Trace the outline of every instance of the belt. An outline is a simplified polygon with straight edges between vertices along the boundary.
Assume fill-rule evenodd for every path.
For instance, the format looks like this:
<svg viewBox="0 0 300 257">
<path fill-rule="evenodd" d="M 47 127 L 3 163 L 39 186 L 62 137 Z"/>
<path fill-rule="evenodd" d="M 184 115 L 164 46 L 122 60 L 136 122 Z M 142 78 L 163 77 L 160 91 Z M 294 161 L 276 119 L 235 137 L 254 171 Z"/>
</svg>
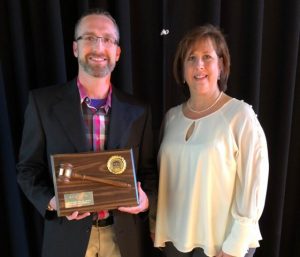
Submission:
<svg viewBox="0 0 300 257">
<path fill-rule="evenodd" d="M 113 220 L 113 216 L 111 215 L 109 216 L 105 219 L 98 219 L 93 221 L 93 225 L 99 227 L 105 227 L 113 224 L 114 223 Z"/>
</svg>

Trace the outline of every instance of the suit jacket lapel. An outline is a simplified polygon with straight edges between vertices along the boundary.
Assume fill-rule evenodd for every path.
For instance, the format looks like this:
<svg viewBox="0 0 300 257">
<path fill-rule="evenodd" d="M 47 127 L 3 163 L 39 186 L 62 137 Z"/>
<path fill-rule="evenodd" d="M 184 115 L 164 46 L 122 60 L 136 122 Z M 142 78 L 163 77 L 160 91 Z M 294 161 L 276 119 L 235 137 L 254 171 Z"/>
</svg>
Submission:
<svg viewBox="0 0 300 257">
<path fill-rule="evenodd" d="M 75 147 L 78 152 L 85 152 L 89 150 L 88 143 L 86 139 L 86 135 L 80 102 L 80 97 L 75 79 L 63 86 L 61 90 L 61 94 L 58 95 L 59 100 L 53 107 L 53 111 L 60 123 L 63 128 L 66 137 L 68 137 Z"/>
<path fill-rule="evenodd" d="M 80 102 L 80 98 L 77 85 L 75 79 L 63 86 L 58 97 L 58 101 L 53 107 L 53 111 L 63 128 L 66 137 L 68 137 L 78 152 L 85 152 L 90 150 L 87 142 L 84 122 Z M 116 88 L 113 88 L 112 95 L 112 104 L 107 143 L 107 149 L 115 149 L 128 147 L 130 143 L 129 140 L 132 123 L 135 118 L 138 114 L 134 112 L 131 105 L 126 101 L 126 97 L 119 92 Z"/>
<path fill-rule="evenodd" d="M 116 149 L 121 148 L 128 147 L 128 139 L 131 125 L 132 125 L 131 121 L 132 111 L 129 104 L 125 101 L 120 98 L 119 94 L 120 94 L 116 88 L 113 88 L 112 95 L 112 104 L 109 129 L 108 136 L 107 149 Z"/>
</svg>

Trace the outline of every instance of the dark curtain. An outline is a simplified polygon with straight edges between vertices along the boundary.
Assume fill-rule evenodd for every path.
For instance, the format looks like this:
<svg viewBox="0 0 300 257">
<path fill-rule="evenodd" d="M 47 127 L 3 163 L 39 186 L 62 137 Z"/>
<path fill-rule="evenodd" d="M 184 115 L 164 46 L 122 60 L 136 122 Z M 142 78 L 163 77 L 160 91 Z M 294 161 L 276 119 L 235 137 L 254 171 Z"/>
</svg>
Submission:
<svg viewBox="0 0 300 257">
<path fill-rule="evenodd" d="M 1 256 L 26 257 L 39 257 L 42 240 L 42 219 L 20 191 L 16 182 L 16 171 L 15 166 L 18 156 L 25 107 L 29 90 L 63 82 L 77 76 L 77 64 L 72 52 L 73 29 L 75 22 L 83 11 L 92 7 L 100 7 L 108 10 L 116 19 L 120 27 L 122 55 L 112 78 L 115 86 L 133 94 L 151 104 L 154 118 L 153 129 L 157 136 L 163 115 L 170 107 L 180 103 L 184 98 L 180 88 L 175 85 L 171 70 L 172 62 L 177 43 L 186 31 L 194 26 L 209 23 L 220 26 L 225 34 L 229 45 L 232 59 L 231 73 L 228 85 L 228 94 L 252 104 L 267 135 L 270 159 L 270 169 L 269 184 L 265 209 L 260 223 L 263 237 L 260 247 L 257 251 L 256 257 L 299 257 L 300 237 L 300 166 L 299 162 L 300 142 L 300 79 L 299 60 L 300 0 L 294 0 L 154 0 L 148 1 L 130 0 L 60 0 L 0 0 L 0 150 L 0 199 L 1 209 L 0 214 Z"/>
</svg>

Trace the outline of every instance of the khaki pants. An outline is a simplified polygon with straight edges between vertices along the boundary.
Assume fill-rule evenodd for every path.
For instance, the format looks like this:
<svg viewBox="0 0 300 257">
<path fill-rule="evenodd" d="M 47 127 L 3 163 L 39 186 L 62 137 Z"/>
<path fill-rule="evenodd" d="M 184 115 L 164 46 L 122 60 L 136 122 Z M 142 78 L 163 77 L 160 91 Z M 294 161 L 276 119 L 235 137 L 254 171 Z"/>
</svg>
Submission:
<svg viewBox="0 0 300 257">
<path fill-rule="evenodd" d="M 100 227 L 92 226 L 92 228 L 88 246 L 85 257 L 121 257 L 121 256 L 118 245 L 117 245 L 113 227 L 112 225 L 104 227 Z"/>
</svg>

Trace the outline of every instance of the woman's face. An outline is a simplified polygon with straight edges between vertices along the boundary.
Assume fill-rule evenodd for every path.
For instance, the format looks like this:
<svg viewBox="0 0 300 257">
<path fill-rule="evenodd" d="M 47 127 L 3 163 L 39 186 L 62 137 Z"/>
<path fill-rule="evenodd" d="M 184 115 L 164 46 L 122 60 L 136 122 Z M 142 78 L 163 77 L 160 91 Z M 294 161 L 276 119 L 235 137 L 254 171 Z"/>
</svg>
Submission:
<svg viewBox="0 0 300 257">
<path fill-rule="evenodd" d="M 191 49 L 187 54 L 184 61 L 184 78 L 188 85 L 191 95 L 196 94 L 211 94 L 215 92 L 215 90 L 219 90 L 217 82 L 219 78 L 221 70 L 222 59 L 218 57 L 213 45 L 212 41 L 210 39 L 207 39 L 196 42 Z"/>
</svg>

